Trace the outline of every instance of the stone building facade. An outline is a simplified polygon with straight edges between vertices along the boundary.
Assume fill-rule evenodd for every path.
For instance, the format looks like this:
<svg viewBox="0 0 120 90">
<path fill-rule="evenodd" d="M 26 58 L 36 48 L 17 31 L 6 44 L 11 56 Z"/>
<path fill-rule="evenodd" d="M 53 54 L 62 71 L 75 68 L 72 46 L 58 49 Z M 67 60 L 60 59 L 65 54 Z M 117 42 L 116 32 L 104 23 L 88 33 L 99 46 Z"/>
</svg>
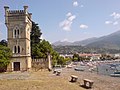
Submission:
<svg viewBox="0 0 120 90">
<path fill-rule="evenodd" d="M 11 71 L 15 71 L 28 70 L 31 68 L 31 53 L 30 38 L 30 34 L 32 26 L 31 13 L 28 13 L 28 6 L 24 6 L 24 10 L 9 10 L 9 7 L 8 6 L 4 6 L 5 12 L 5 23 L 7 28 L 8 36 L 7 35 L 8 42 L 8 46 L 12 51 L 13 54 L 11 60 L 10 59 L 10 64 L 8 65 L 7 70 Z"/>
</svg>

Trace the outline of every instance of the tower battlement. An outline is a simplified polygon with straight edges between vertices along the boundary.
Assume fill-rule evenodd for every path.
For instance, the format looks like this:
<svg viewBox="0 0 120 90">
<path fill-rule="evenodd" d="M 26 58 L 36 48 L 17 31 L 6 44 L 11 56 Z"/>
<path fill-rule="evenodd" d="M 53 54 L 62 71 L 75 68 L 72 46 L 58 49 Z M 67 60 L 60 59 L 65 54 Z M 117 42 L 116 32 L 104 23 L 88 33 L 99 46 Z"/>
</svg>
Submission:
<svg viewBox="0 0 120 90">
<path fill-rule="evenodd" d="M 8 19 L 11 19 L 13 16 L 15 20 L 15 16 L 16 16 L 16 19 L 17 17 L 27 16 L 28 18 L 31 21 L 31 15 L 32 15 L 32 13 L 28 13 L 28 6 L 23 6 L 24 9 L 23 10 L 9 10 L 9 7 L 8 6 L 4 6 L 4 9 L 5 9 L 5 22 L 7 24 L 8 23 Z M 17 19 L 16 20 L 17 20 Z"/>
<path fill-rule="evenodd" d="M 9 9 L 8 14 L 24 14 L 25 13 L 24 10 L 10 10 Z"/>
<path fill-rule="evenodd" d="M 8 15 L 7 13 L 8 16 L 15 15 L 27 15 L 31 20 L 31 17 L 32 13 L 25 12 L 25 10 L 9 10 L 7 11 Z"/>
</svg>

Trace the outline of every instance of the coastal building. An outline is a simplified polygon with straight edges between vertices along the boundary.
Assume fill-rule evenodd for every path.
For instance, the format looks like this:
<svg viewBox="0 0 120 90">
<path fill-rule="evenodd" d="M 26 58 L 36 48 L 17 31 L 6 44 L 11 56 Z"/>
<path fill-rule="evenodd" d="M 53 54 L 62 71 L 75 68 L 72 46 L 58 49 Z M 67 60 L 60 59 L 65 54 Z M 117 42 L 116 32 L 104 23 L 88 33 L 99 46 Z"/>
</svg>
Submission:
<svg viewBox="0 0 120 90">
<path fill-rule="evenodd" d="M 84 54 L 79 54 L 80 57 L 83 57 L 88 58 L 89 56 L 90 60 L 99 60 L 101 56 L 101 54 L 92 54 L 82 53 Z"/>
<path fill-rule="evenodd" d="M 119 54 L 114 54 L 114 58 L 120 58 L 120 54 L 118 53 Z"/>
<path fill-rule="evenodd" d="M 65 58 L 73 58 L 73 54 L 61 54 L 59 55 Z"/>
<path fill-rule="evenodd" d="M 12 56 L 11 61 L 10 59 L 10 63 L 7 68 L 8 71 L 14 71 L 29 70 L 31 67 L 31 53 L 30 38 L 30 34 L 32 26 L 31 13 L 28 13 L 28 6 L 24 6 L 24 10 L 9 10 L 9 7 L 8 6 L 4 6 L 5 12 L 5 23 L 7 28 L 7 32 L 8 36 L 7 35 L 8 42 L 8 46 L 11 50 L 13 55 Z"/>
</svg>

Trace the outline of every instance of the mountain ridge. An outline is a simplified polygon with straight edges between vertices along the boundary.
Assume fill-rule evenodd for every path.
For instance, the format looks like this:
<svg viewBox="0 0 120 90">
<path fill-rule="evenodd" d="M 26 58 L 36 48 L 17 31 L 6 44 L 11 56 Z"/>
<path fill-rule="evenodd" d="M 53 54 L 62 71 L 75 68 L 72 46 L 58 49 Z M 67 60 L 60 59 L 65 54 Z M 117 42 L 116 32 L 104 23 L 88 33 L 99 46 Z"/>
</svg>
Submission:
<svg viewBox="0 0 120 90">
<path fill-rule="evenodd" d="M 98 37 L 89 38 L 84 40 L 72 42 L 64 41 L 63 42 L 59 41 L 55 43 L 53 43 L 53 45 L 58 46 L 64 46 L 68 45 L 73 46 L 71 45 L 76 46 L 74 45 L 79 46 L 84 46 L 98 48 L 103 48 L 114 49 L 118 49 L 116 50 L 120 49 L 120 30 L 119 30 L 115 32 L 108 35 L 107 35 L 100 37 L 96 38 Z"/>
</svg>

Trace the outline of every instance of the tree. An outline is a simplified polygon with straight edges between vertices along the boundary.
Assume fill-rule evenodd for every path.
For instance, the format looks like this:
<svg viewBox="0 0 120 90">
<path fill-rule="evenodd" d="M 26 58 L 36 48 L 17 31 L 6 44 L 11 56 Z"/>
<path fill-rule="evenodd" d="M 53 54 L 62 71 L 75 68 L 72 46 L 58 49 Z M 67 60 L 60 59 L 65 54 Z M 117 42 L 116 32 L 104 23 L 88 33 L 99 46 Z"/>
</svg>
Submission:
<svg viewBox="0 0 120 90">
<path fill-rule="evenodd" d="M 30 37 L 31 39 L 31 55 L 33 59 L 35 55 L 36 57 L 36 55 L 38 48 L 37 46 L 40 41 L 41 34 L 42 36 L 41 30 L 38 25 L 37 23 L 36 25 L 36 23 L 32 21 L 32 28 Z"/>
<path fill-rule="evenodd" d="M 0 46 L 0 71 L 3 71 L 10 62 L 10 58 L 12 55 L 12 53 L 8 47 L 1 45 Z"/>
<path fill-rule="evenodd" d="M 30 38 L 31 36 L 31 44 L 38 44 L 40 42 L 40 38 L 42 34 L 41 31 L 41 30 L 38 25 L 37 23 L 36 25 L 36 23 L 32 21 L 32 28 Z"/>
<path fill-rule="evenodd" d="M 79 61 L 79 55 L 78 54 L 74 54 L 73 57 L 73 61 Z"/>
<path fill-rule="evenodd" d="M 53 51 L 52 54 L 52 65 L 53 67 L 58 64 L 57 61 L 59 57 L 59 54 L 55 51 Z"/>
<path fill-rule="evenodd" d="M 40 51 L 38 51 L 42 53 L 41 56 L 41 57 L 46 58 L 47 58 L 48 54 L 52 54 L 53 50 L 52 46 L 51 45 L 48 41 L 44 40 L 42 40 L 38 45 L 38 47 Z"/>
<path fill-rule="evenodd" d="M 57 61 L 57 64 L 63 65 L 64 63 L 64 57 L 60 56 L 59 57 Z"/>
<path fill-rule="evenodd" d="M 1 40 L 0 43 L 0 45 L 7 46 L 7 41 L 5 40 Z"/>
<path fill-rule="evenodd" d="M 33 53 L 33 58 L 47 58 L 48 54 L 51 54 L 51 56 L 53 51 L 54 51 L 51 45 L 48 41 L 44 40 L 43 40 L 37 44 L 35 44 L 37 45 L 32 48 L 33 50 L 32 49 Z"/>
<path fill-rule="evenodd" d="M 102 54 L 100 58 L 102 60 L 111 60 L 113 57 L 109 55 L 105 54 Z"/>
</svg>

